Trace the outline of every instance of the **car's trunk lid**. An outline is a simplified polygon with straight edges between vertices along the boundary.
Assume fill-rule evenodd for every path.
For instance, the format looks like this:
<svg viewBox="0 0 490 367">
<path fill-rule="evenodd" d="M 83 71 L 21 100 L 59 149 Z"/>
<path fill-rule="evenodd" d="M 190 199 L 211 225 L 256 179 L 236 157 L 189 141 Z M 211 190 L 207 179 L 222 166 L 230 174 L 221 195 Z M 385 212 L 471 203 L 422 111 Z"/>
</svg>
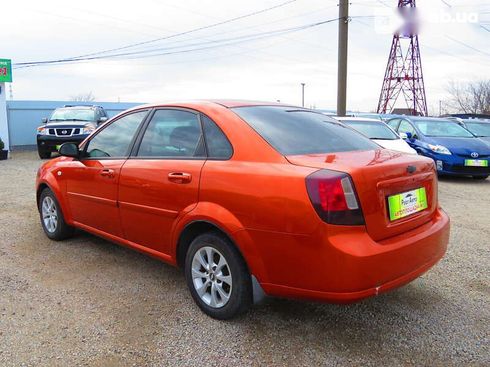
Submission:
<svg viewBox="0 0 490 367">
<path fill-rule="evenodd" d="M 351 152 L 286 156 L 289 162 L 296 165 L 346 172 L 352 177 L 364 216 L 367 230 L 370 236 L 377 241 L 402 233 L 428 222 L 433 216 L 438 205 L 437 188 L 437 178 L 432 160 L 423 157 L 406 154 L 383 149 L 373 151 Z M 412 191 L 421 188 L 425 189 L 428 208 L 399 219 L 390 219 L 388 197 L 398 194 Z"/>
</svg>

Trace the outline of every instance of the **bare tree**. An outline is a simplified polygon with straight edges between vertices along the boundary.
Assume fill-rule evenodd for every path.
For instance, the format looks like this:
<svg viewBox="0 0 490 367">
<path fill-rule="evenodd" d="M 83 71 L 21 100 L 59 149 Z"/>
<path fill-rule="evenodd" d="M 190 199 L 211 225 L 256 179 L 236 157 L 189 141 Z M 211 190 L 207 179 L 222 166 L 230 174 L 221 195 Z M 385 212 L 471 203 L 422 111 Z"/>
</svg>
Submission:
<svg viewBox="0 0 490 367">
<path fill-rule="evenodd" d="M 490 80 L 480 80 L 482 81 L 477 81 L 465 83 L 450 82 L 448 86 L 447 90 L 450 95 L 450 101 L 445 105 L 456 112 L 483 114 L 490 114 Z"/>
<path fill-rule="evenodd" d="M 70 99 L 71 101 L 82 102 L 91 102 L 95 101 L 95 97 L 91 91 L 87 93 L 79 93 L 81 94 L 71 96 Z"/>
</svg>

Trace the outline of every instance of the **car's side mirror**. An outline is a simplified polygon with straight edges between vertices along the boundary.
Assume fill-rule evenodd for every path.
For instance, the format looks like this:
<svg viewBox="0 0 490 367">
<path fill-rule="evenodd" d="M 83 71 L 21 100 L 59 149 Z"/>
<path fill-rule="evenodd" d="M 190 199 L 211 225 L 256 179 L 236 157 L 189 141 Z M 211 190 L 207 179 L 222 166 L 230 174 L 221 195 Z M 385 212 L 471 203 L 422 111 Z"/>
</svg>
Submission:
<svg viewBox="0 0 490 367">
<path fill-rule="evenodd" d="M 59 152 L 60 155 L 70 157 L 77 158 L 81 155 L 80 154 L 78 147 L 75 143 L 69 143 L 69 142 L 61 145 Z"/>
<path fill-rule="evenodd" d="M 412 140 L 413 138 L 412 133 L 410 132 L 406 132 L 404 133 L 406 137 L 404 138 L 408 140 Z"/>
<path fill-rule="evenodd" d="M 107 117 L 100 117 L 98 121 L 97 122 L 98 125 L 105 123 L 108 119 Z"/>
<path fill-rule="evenodd" d="M 44 124 L 48 122 L 48 119 L 46 118 L 42 118 L 42 123 L 44 123 Z"/>
</svg>

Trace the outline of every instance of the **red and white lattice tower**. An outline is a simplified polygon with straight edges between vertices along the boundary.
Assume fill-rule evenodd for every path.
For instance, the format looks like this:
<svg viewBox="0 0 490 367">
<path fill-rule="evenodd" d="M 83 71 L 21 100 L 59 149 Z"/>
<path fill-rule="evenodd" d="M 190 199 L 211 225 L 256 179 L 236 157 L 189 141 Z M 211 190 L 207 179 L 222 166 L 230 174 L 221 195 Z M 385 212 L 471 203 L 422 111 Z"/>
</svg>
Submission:
<svg viewBox="0 0 490 367">
<path fill-rule="evenodd" d="M 378 113 L 391 113 L 400 94 L 402 94 L 408 107 L 409 114 L 427 116 L 427 107 L 421 60 L 416 21 L 416 0 L 398 0 L 398 10 L 405 20 L 404 26 L 394 34 L 390 53 L 384 79 L 377 110 Z M 408 49 L 403 50 L 408 42 Z"/>
</svg>

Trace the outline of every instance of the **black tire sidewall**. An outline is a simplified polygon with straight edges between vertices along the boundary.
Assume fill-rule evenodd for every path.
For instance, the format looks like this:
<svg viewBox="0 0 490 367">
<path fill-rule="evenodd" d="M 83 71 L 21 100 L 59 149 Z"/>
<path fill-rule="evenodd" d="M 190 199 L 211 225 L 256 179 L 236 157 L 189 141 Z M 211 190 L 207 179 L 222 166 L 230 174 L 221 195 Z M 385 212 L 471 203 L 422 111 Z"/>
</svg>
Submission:
<svg viewBox="0 0 490 367">
<path fill-rule="evenodd" d="M 58 201 L 54 194 L 49 188 L 45 188 L 41 193 L 39 201 L 39 211 L 41 223 L 43 229 L 48 238 L 55 240 L 62 240 L 70 236 L 73 232 L 73 228 L 67 225 L 66 223 Z M 56 230 L 53 232 L 49 232 L 45 226 L 42 214 L 42 204 L 44 200 L 48 195 L 55 203 L 58 220 Z"/>
<path fill-rule="evenodd" d="M 251 281 L 249 273 L 242 256 L 230 241 L 224 236 L 218 233 L 210 232 L 197 236 L 190 245 L 186 255 L 184 271 L 188 287 L 194 300 L 202 311 L 208 315 L 214 318 L 223 320 L 232 318 L 247 310 L 252 302 Z M 224 256 L 229 266 L 232 277 L 233 284 L 230 298 L 226 305 L 220 308 L 213 308 L 204 303 L 195 290 L 191 273 L 192 261 L 195 253 L 201 248 L 206 246 L 213 247 Z"/>
<path fill-rule="evenodd" d="M 51 152 L 49 151 L 41 150 L 43 149 L 38 149 L 38 154 L 41 159 L 49 159 L 51 156 Z"/>
</svg>

